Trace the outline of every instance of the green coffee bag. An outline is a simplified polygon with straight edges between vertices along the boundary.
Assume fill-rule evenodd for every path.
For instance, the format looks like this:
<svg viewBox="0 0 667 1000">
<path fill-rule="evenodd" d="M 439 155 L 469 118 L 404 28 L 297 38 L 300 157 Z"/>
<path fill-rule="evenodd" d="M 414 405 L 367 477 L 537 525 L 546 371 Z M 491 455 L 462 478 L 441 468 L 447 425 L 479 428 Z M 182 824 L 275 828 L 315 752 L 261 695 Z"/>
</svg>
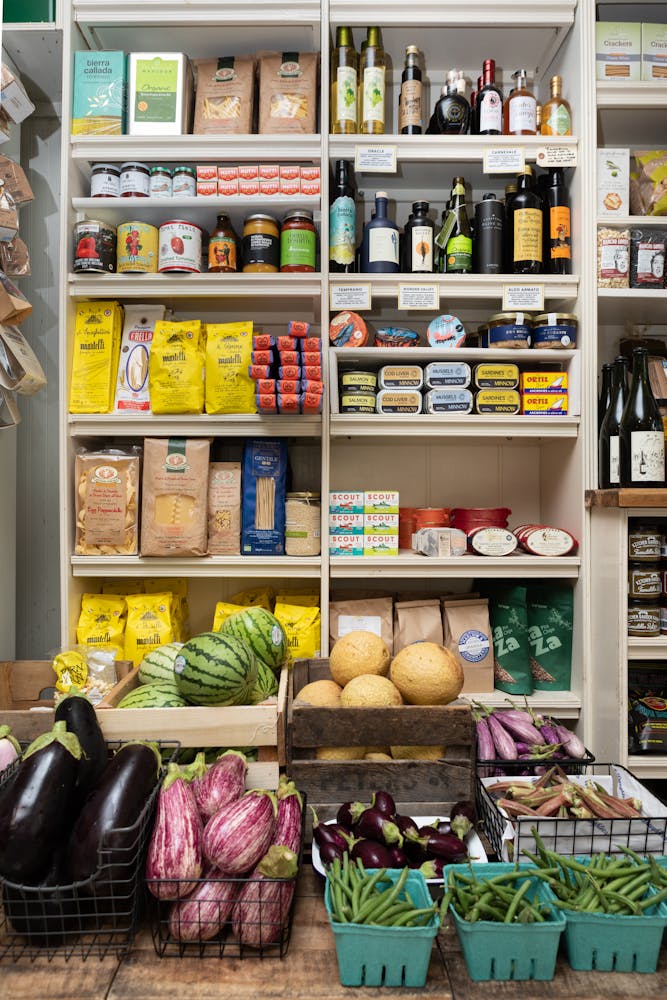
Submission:
<svg viewBox="0 0 667 1000">
<path fill-rule="evenodd" d="M 573 624 L 573 589 L 565 585 L 538 585 L 529 589 L 527 602 L 530 651 L 530 664 L 535 690 L 569 690 L 571 685 L 572 638 Z"/>
<path fill-rule="evenodd" d="M 521 586 L 492 588 L 489 591 L 489 610 L 494 652 L 494 688 L 516 695 L 532 694 L 533 690 L 533 681 L 531 673 L 526 588 Z"/>
</svg>

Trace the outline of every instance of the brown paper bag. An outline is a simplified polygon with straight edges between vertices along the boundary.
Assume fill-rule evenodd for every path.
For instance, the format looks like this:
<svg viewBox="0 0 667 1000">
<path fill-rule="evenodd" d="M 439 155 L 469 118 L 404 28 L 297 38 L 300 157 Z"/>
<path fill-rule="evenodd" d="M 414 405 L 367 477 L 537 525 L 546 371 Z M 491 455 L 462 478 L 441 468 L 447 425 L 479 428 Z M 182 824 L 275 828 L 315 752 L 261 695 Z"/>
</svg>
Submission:
<svg viewBox="0 0 667 1000">
<path fill-rule="evenodd" d="M 464 671 L 464 685 L 461 693 L 470 693 L 491 692 L 494 688 L 494 654 L 488 607 L 488 599 L 484 598 L 463 600 L 443 600 L 444 645 L 457 656 Z"/>
<path fill-rule="evenodd" d="M 391 656 L 393 645 L 392 598 L 388 597 L 333 601 L 329 607 L 329 622 L 330 644 L 334 644 L 338 638 L 354 630 L 363 630 L 372 632 L 380 636 L 387 646 Z"/>
<path fill-rule="evenodd" d="M 207 549 L 207 500 L 210 439 L 146 438 L 144 444 L 143 495 L 141 527 L 141 555 L 146 556 L 205 556 Z"/>
<path fill-rule="evenodd" d="M 396 602 L 394 612 L 394 655 L 406 646 L 415 642 L 428 641 L 443 646 L 443 628 L 439 598 Z"/>
<path fill-rule="evenodd" d="M 36 356 L 19 329 L 15 327 L 4 327 L 0 325 L 0 385 L 23 395 L 33 395 L 46 385 L 46 376 Z"/>
</svg>

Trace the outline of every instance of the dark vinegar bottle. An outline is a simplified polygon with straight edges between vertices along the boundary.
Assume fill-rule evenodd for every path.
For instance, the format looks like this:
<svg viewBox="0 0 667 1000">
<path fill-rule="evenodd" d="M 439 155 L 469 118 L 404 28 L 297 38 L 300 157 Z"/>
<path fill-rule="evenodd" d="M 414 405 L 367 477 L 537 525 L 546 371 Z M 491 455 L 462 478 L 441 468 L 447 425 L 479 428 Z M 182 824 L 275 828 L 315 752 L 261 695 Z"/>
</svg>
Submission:
<svg viewBox="0 0 667 1000">
<path fill-rule="evenodd" d="M 564 181 L 563 168 L 550 168 L 547 190 L 548 212 L 547 230 L 549 235 L 549 255 L 547 259 L 549 274 L 571 274 L 571 223 L 569 197 Z"/>
<path fill-rule="evenodd" d="M 512 272 L 520 274 L 534 274 L 541 273 L 543 268 L 542 256 L 543 252 L 542 240 L 543 220 L 542 200 L 534 189 L 532 166 L 526 165 L 517 178 L 517 192 L 512 204 L 513 260 Z"/>
<path fill-rule="evenodd" d="M 603 366 L 611 370 L 611 397 L 600 428 L 598 457 L 599 463 L 599 488 L 603 489 L 620 487 L 620 462 L 619 433 L 620 423 L 627 396 L 627 363 L 624 357 L 617 357 L 612 365 Z"/>
<path fill-rule="evenodd" d="M 620 442 L 620 481 L 622 487 L 662 488 L 665 484 L 665 464 L 664 431 L 661 416 L 650 385 L 648 369 L 648 352 L 646 348 L 638 347 L 633 350 L 632 381 L 628 398 L 621 417 L 619 433 Z"/>
<path fill-rule="evenodd" d="M 602 364 L 601 375 L 601 384 L 600 393 L 598 401 L 598 430 L 600 430 L 604 418 L 607 412 L 611 400 L 613 381 L 613 364 L 609 363 Z"/>
</svg>

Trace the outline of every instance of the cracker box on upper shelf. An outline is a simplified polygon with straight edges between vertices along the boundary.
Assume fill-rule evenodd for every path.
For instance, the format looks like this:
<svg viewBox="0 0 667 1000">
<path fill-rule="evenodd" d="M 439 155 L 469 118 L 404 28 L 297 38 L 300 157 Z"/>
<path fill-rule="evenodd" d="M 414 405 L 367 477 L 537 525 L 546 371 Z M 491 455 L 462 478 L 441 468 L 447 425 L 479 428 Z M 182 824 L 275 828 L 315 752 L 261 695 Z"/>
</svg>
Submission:
<svg viewBox="0 0 667 1000">
<path fill-rule="evenodd" d="M 628 80 L 639 80 L 641 76 L 641 22 L 615 22 L 601 21 L 596 23 L 596 75 L 598 80 L 618 80 L 619 85 Z"/>
</svg>

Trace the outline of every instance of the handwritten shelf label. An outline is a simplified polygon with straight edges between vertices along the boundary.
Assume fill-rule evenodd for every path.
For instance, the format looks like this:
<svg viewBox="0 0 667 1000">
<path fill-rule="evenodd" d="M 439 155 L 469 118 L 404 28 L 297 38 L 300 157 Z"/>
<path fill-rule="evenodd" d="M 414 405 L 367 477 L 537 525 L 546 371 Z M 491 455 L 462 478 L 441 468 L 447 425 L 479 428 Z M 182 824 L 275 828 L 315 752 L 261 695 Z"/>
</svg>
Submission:
<svg viewBox="0 0 667 1000">
<path fill-rule="evenodd" d="M 437 285 L 425 284 L 404 284 L 400 283 L 398 287 L 398 308 L 402 310 L 439 310 L 439 289 Z"/>
<path fill-rule="evenodd" d="M 371 284 L 332 284 L 330 287 L 330 306 L 332 310 L 340 310 L 344 309 L 359 310 L 371 310 Z"/>
<path fill-rule="evenodd" d="M 355 170 L 359 172 L 388 173 L 397 173 L 397 149 L 396 145 L 380 146 L 364 146 L 356 145 L 355 150 Z"/>
<path fill-rule="evenodd" d="M 535 310 L 542 311 L 544 307 L 544 285 L 540 284 L 533 285 L 525 284 L 504 284 L 503 289 L 503 311 L 510 310 L 528 311 Z"/>
<path fill-rule="evenodd" d="M 488 174 L 507 174 L 520 172 L 523 168 L 525 164 L 525 151 L 523 147 L 517 146 L 508 146 L 506 147 L 495 147 L 484 150 L 483 167 L 484 172 Z"/>
<path fill-rule="evenodd" d="M 539 167 L 576 167 L 577 163 L 577 146 L 567 146 L 551 145 L 538 148 L 536 155 L 536 162 Z"/>
</svg>

